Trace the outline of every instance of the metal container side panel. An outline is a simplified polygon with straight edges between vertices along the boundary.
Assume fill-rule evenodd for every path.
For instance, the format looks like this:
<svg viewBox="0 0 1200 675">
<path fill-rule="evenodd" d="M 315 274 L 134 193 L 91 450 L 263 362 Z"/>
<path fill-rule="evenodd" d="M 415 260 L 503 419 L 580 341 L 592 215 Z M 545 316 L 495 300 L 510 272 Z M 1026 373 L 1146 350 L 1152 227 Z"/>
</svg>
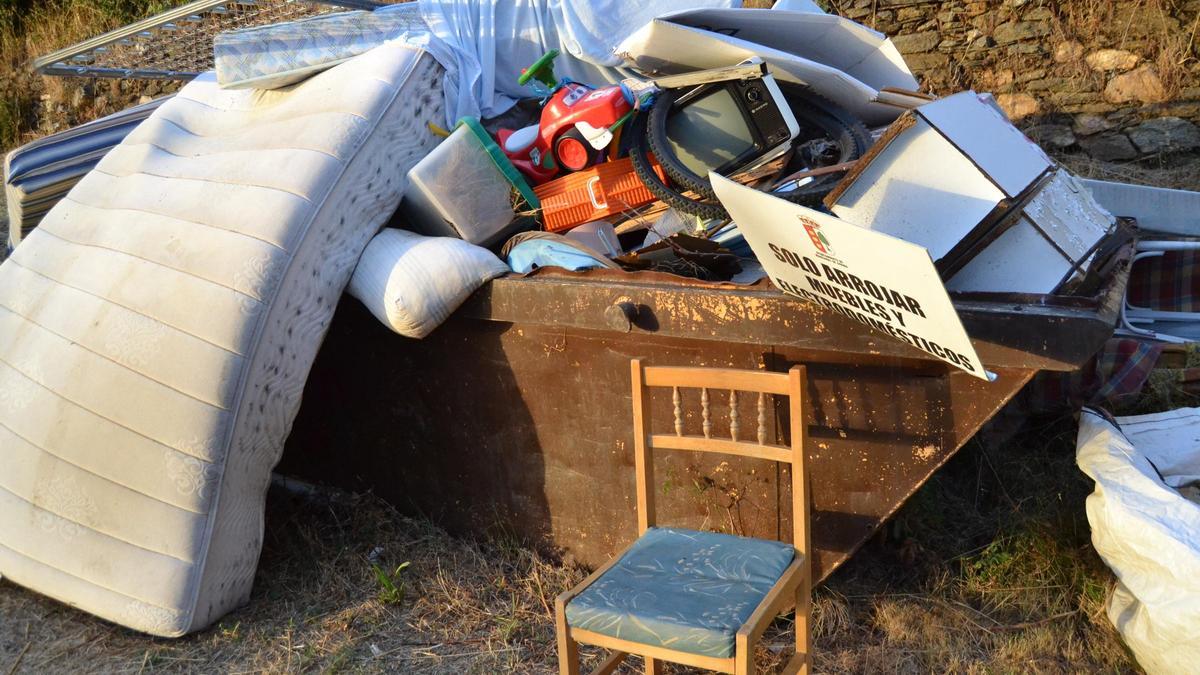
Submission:
<svg viewBox="0 0 1200 675">
<path fill-rule="evenodd" d="M 744 368 L 761 366 L 762 348 L 732 345 L 633 340 L 621 335 L 453 319 L 423 341 L 399 339 L 349 302 L 342 309 L 315 369 L 281 471 L 354 489 L 370 489 L 407 512 L 426 515 L 455 532 L 509 534 L 544 548 L 560 548 L 588 565 L 597 565 L 636 536 L 630 359 L 638 355 L 653 363 L 695 363 Z M 660 476 L 687 490 L 661 486 L 663 522 L 699 526 L 694 505 L 695 487 L 689 480 L 695 468 L 680 457 L 663 456 L 658 464 Z M 763 467 L 753 490 L 771 504 L 747 520 L 754 531 L 773 536 L 777 529 L 775 473 Z M 671 429 L 669 408 L 656 400 L 654 421 L 656 429 Z M 721 460 L 704 465 L 710 473 Z"/>
<path fill-rule="evenodd" d="M 594 270 L 580 274 L 544 270 L 530 277 L 494 279 L 459 310 L 459 315 L 486 320 L 602 331 L 628 331 L 637 336 L 647 335 L 750 344 L 788 346 L 819 351 L 828 359 L 846 363 L 868 363 L 879 357 L 916 363 L 930 363 L 929 357 L 917 349 L 828 310 L 762 286 L 738 287 L 683 280 L 660 274 Z M 1056 307 L 1043 296 L 993 295 L 956 299 L 955 305 L 982 361 L 991 368 L 1073 370 L 1086 361 L 1112 332 L 1128 275 L 1127 267 L 1097 300 L 1100 306 Z M 612 323 L 614 310 L 622 305 L 635 310 L 623 327 Z"/>
<path fill-rule="evenodd" d="M 835 352 L 699 339 L 454 318 L 424 341 L 400 339 L 375 322 L 357 303 L 344 302 L 312 374 L 281 471 L 353 489 L 370 489 L 407 512 L 429 516 L 454 532 L 511 534 L 543 548 L 558 549 L 589 567 L 600 564 L 636 536 L 629 360 L 636 356 L 655 364 L 785 369 L 796 361 L 809 364 L 814 537 L 818 575 L 824 577 L 868 538 L 889 515 L 1035 372 L 1002 368 L 1000 381 L 990 385 L 961 374 L 949 374 L 942 364 L 883 356 L 860 356 L 851 364 Z M 664 451 L 656 459 L 661 522 L 784 539 L 790 530 L 786 470 L 762 461 Z M 658 400 L 651 406 L 655 428 L 670 432 L 672 416 L 669 401 Z M 712 391 L 715 433 L 728 433 L 720 393 Z M 787 419 L 776 409 L 769 420 L 774 440 L 784 441 Z M 689 429 L 698 429 L 696 393 L 685 393 Z M 755 426 L 752 402 L 742 401 L 742 421 L 748 435 Z"/>
<path fill-rule="evenodd" d="M 859 548 L 937 470 L 1027 383 L 1036 370 L 1000 369 L 998 381 L 990 384 L 957 371 L 940 378 L 914 378 L 905 384 L 903 374 L 897 372 L 890 391 L 885 387 L 870 395 L 846 395 L 839 405 L 853 401 L 869 410 L 873 419 L 867 424 L 841 426 L 814 425 L 810 427 L 810 474 L 812 478 L 814 547 L 820 579 L 827 576 Z M 827 371 L 829 380 L 816 379 L 818 391 L 825 389 L 842 397 L 845 373 Z M 926 425 L 932 433 L 927 435 L 898 433 L 887 430 L 899 421 Z M 784 349 L 775 356 L 785 363 L 804 359 L 807 355 Z M 924 400 L 911 403 L 913 385 L 923 379 Z M 832 395 L 815 411 L 819 414 L 833 406 Z M 785 530 L 790 526 L 790 512 L 780 514 Z M 791 491 L 786 480 L 783 485 L 785 504 Z M 814 368 L 808 367 L 811 379 Z"/>
<path fill-rule="evenodd" d="M 1111 278 L 1094 299 L 975 294 L 955 303 L 984 363 L 1000 377 L 987 384 L 838 315 L 764 287 L 728 287 L 655 274 L 596 271 L 579 274 L 550 272 L 495 280 L 476 293 L 448 322 L 423 341 L 400 338 L 376 322 L 356 301 L 343 302 L 313 370 L 280 470 L 348 488 L 373 490 L 406 512 L 430 517 L 455 532 L 511 535 L 594 567 L 632 540 L 636 532 L 629 358 L 670 365 L 712 365 L 785 371 L 793 362 L 808 364 L 816 570 L 823 578 L 846 558 L 1039 369 L 1072 370 L 1086 361 L 1111 333 L 1128 276 L 1126 251 Z M 784 470 L 751 460 L 669 453 L 657 460 L 663 522 L 771 537 L 790 531 Z M 657 429 L 671 429 L 670 406 L 659 403 L 652 412 Z M 689 429 L 697 425 L 695 394 L 685 394 Z M 777 412 L 770 421 L 777 440 L 788 422 Z"/>
</svg>

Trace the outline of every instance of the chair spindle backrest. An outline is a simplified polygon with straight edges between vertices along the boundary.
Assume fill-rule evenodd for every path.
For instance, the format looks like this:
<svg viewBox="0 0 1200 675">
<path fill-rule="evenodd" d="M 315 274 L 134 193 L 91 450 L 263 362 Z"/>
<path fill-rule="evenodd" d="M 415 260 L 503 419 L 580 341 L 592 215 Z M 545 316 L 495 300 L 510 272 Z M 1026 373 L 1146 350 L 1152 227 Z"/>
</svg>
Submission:
<svg viewBox="0 0 1200 675">
<path fill-rule="evenodd" d="M 653 450 L 687 450 L 753 457 L 788 463 L 791 467 L 793 514 L 793 545 L 805 556 L 809 550 L 809 510 L 807 465 L 805 460 L 806 434 L 804 395 L 806 384 L 805 366 L 795 365 L 788 373 L 710 368 L 644 366 L 638 358 L 631 363 L 637 482 L 637 504 L 640 535 L 656 523 Z M 671 388 L 674 419 L 674 434 L 655 434 L 650 429 L 650 388 Z M 769 442 L 768 408 L 773 407 L 767 396 L 788 396 L 791 447 Z M 713 438 L 713 425 L 709 389 L 729 391 L 729 439 Z M 741 427 L 738 408 L 738 392 L 757 393 L 757 427 L 754 441 L 740 439 Z M 702 435 L 685 434 L 683 399 L 680 388 L 696 388 L 700 390 L 701 420 Z"/>
</svg>

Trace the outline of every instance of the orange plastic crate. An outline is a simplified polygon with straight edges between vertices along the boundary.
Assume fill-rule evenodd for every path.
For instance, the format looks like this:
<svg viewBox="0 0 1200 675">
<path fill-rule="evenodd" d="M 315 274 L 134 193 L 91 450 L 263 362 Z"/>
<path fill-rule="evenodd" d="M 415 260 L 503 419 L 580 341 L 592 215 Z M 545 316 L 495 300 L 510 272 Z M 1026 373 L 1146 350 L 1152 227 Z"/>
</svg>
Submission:
<svg viewBox="0 0 1200 675">
<path fill-rule="evenodd" d="M 541 204 L 544 227 L 547 231 L 556 232 L 567 230 L 576 226 L 635 208 L 657 200 L 636 175 L 629 157 L 602 163 L 586 170 L 573 173 L 533 188 Z M 663 171 L 656 161 L 652 165 L 659 177 L 665 180 Z"/>
</svg>

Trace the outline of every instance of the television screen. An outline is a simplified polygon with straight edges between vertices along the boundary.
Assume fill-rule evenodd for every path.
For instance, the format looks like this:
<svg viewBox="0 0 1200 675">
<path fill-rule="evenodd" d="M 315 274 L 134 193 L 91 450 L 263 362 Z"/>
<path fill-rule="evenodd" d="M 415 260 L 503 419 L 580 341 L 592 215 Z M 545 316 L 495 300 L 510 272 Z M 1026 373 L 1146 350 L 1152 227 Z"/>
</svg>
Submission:
<svg viewBox="0 0 1200 675">
<path fill-rule="evenodd" d="M 689 104 L 672 114 L 668 121 L 667 136 L 677 157 L 688 169 L 702 176 L 727 164 L 755 146 L 751 131 L 729 89 L 721 87 Z"/>
</svg>

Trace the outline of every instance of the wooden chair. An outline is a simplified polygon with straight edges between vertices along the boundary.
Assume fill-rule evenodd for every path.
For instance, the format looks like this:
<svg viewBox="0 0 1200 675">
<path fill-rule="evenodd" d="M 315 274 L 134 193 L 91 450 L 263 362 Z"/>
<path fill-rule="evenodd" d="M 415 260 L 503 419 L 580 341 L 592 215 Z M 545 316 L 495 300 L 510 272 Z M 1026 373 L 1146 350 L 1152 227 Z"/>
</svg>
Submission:
<svg viewBox="0 0 1200 675">
<path fill-rule="evenodd" d="M 742 370 L 645 366 L 637 359 L 631 361 L 639 539 L 571 590 L 558 597 L 555 605 L 560 674 L 579 674 L 579 643 L 609 648 L 610 654 L 594 674 L 612 673 L 630 653 L 645 658 L 646 673 L 658 673 L 661 660 L 738 675 L 754 673 L 753 657 L 756 643 L 772 620 L 794 602 L 796 609 L 796 654 L 785 667 L 786 673 L 808 673 L 811 638 L 809 620 L 811 587 L 808 482 L 804 451 L 806 435 L 804 396 L 806 378 L 804 366 L 794 366 L 787 374 Z M 793 522 L 793 545 L 729 535 L 655 527 L 653 450 L 697 450 L 791 463 Z M 768 395 L 789 396 L 791 447 L 767 443 Z M 673 391 L 675 428 L 673 434 L 650 433 L 650 387 L 670 387 Z M 680 387 L 700 388 L 704 435 L 684 435 Z M 730 397 L 730 439 L 713 438 L 708 390 L 727 390 Z M 736 392 L 758 393 L 757 440 L 740 440 Z"/>
</svg>

